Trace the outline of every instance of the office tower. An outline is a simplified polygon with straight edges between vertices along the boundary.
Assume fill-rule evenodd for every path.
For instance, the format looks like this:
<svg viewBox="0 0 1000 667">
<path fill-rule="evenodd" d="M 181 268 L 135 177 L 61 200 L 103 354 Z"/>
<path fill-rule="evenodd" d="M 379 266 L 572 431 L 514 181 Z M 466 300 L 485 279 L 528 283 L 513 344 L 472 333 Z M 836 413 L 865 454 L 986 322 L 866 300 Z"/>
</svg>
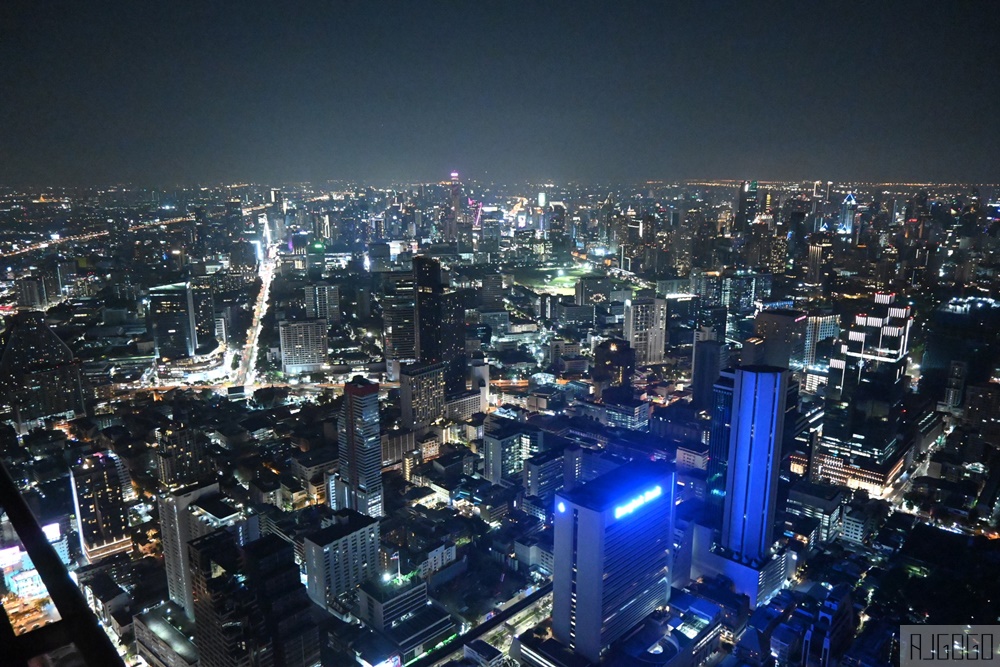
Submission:
<svg viewBox="0 0 1000 667">
<path fill-rule="evenodd" d="M 413 364 L 403 367 L 400 376 L 400 399 L 403 425 L 408 428 L 424 427 L 444 416 L 445 410 L 445 375 L 449 364 L 441 362 L 429 364 Z"/>
<path fill-rule="evenodd" d="M 764 339 L 762 365 L 786 368 L 796 371 L 802 370 L 805 365 L 807 328 L 808 330 L 807 314 L 801 311 L 785 309 L 762 310 L 755 318 L 755 334 Z"/>
<path fill-rule="evenodd" d="M 122 460 L 113 452 L 105 451 L 86 456 L 71 468 L 71 482 L 78 533 L 83 554 L 89 564 L 117 553 L 132 551 L 132 543 L 128 520 L 128 506 L 137 498 L 129 476 Z"/>
<path fill-rule="evenodd" d="M 190 283 L 192 308 L 194 312 L 195 330 L 195 349 L 202 353 L 209 352 L 216 344 L 215 333 L 216 309 L 215 311 L 213 278 L 208 276 L 193 277 Z"/>
<path fill-rule="evenodd" d="M 153 336 L 156 357 L 168 360 L 194 356 L 197 345 L 195 310 L 192 291 L 189 283 L 176 283 L 150 288 L 149 293 L 148 320 L 150 329 Z"/>
<path fill-rule="evenodd" d="M 607 387 L 630 386 L 635 367 L 636 359 L 635 351 L 631 347 L 627 341 L 618 339 L 608 339 L 600 343 L 595 349 L 593 366 L 591 370 L 591 378 L 598 390 L 598 394 Z"/>
<path fill-rule="evenodd" d="M 712 388 L 711 418 L 709 436 L 709 445 L 708 482 L 711 493 L 716 498 L 724 496 L 726 487 L 730 438 L 731 432 L 733 401 L 735 382 L 735 369 L 722 369 Z"/>
<path fill-rule="evenodd" d="M 379 385 L 356 375 L 344 388 L 344 399 L 341 409 L 338 426 L 340 460 L 334 509 L 352 509 L 368 516 L 377 518 L 383 516 L 383 494 L 381 472 L 382 459 L 378 395 Z"/>
<path fill-rule="evenodd" d="M 342 595 L 353 590 L 363 582 L 378 575 L 380 535 L 378 519 L 366 516 L 350 509 L 343 509 L 335 513 L 332 524 L 304 538 L 303 544 L 308 596 L 313 602 L 323 608 L 337 604 L 336 600 Z"/>
<path fill-rule="evenodd" d="M 157 470 L 160 483 L 167 487 L 190 484 L 207 475 L 211 476 L 213 471 L 206 467 L 204 443 L 207 439 L 201 430 L 173 423 L 171 425 L 157 429 L 157 448 L 156 452 Z"/>
<path fill-rule="evenodd" d="M 39 277 L 28 276 L 17 279 L 15 287 L 17 300 L 17 306 L 21 308 L 40 309 L 48 308 L 49 302 L 49 296 L 47 293 L 45 282 Z"/>
<path fill-rule="evenodd" d="M 57 415 L 76 416 L 85 414 L 79 363 L 68 346 L 45 324 L 43 314 L 38 312 L 23 312 L 14 316 L 5 333 L 4 353 L 0 357 L 0 394 L 11 410 L 14 420 L 21 430 L 46 418 Z"/>
<path fill-rule="evenodd" d="M 842 203 L 841 207 L 840 218 L 837 225 L 837 231 L 838 235 L 850 237 L 854 236 L 854 220 L 858 207 L 855 196 L 849 192 Z"/>
<path fill-rule="evenodd" d="M 621 467 L 575 489 L 556 493 L 554 521 L 552 629 L 556 639 L 579 655 L 596 664 L 609 645 L 669 600 L 672 564 L 675 470 L 667 463 L 635 462 Z"/>
<path fill-rule="evenodd" d="M 813 457 L 811 476 L 816 481 L 864 489 L 874 496 L 882 496 L 900 474 L 905 465 L 906 448 L 899 437 L 907 382 L 906 370 L 912 314 L 910 307 L 896 302 L 893 294 L 877 294 L 874 300 L 847 325 L 830 361 L 822 436 Z"/>
<path fill-rule="evenodd" d="M 626 301 L 624 315 L 624 335 L 635 352 L 637 365 L 642 366 L 662 363 L 665 349 L 666 321 L 666 300 L 658 298 L 637 298 Z"/>
<path fill-rule="evenodd" d="M 416 281 L 412 272 L 397 272 L 384 275 L 384 294 L 381 301 L 383 317 L 383 339 L 387 368 L 391 369 L 393 361 L 409 361 L 417 359 L 416 348 Z"/>
<path fill-rule="evenodd" d="M 305 307 L 307 317 L 311 319 L 324 319 L 331 325 L 339 324 L 341 320 L 340 299 L 340 287 L 323 282 L 313 284 L 308 285 L 304 288 L 305 294 Z"/>
<path fill-rule="evenodd" d="M 192 538 L 187 512 L 189 506 L 203 496 L 218 494 L 219 486 L 217 482 L 213 482 L 164 492 L 158 499 L 161 538 L 167 581 L 169 598 L 184 609 L 189 618 L 194 618 L 194 608 L 189 565 L 187 559 L 187 543 Z"/>
<path fill-rule="evenodd" d="M 328 345 L 327 335 L 328 327 L 326 320 L 285 321 L 279 322 L 279 337 L 281 356 L 282 372 L 291 375 L 321 371 L 328 361 L 327 355 Z"/>
<path fill-rule="evenodd" d="M 464 308 L 458 294 L 444 287 L 440 262 L 434 259 L 420 256 L 413 258 L 413 269 L 416 286 L 416 356 L 423 363 L 447 362 L 448 368 L 445 377 L 446 393 L 464 390 L 466 357 L 464 349 L 465 334 L 464 319 Z"/>
<path fill-rule="evenodd" d="M 544 432 L 535 426 L 502 417 L 490 417 L 484 425 L 483 443 L 484 477 L 493 484 L 501 484 L 502 480 L 520 477 L 525 460 L 544 450 Z"/>
<path fill-rule="evenodd" d="M 575 304 L 581 306 L 608 302 L 613 285 L 609 276 L 595 275 L 581 276 L 577 281 L 575 285 Z"/>
<path fill-rule="evenodd" d="M 817 233 L 811 236 L 809 241 L 806 283 L 815 286 L 821 286 L 827 281 L 833 256 L 833 243 L 829 234 Z"/>
<path fill-rule="evenodd" d="M 758 211 L 758 186 L 756 181 L 745 181 L 741 183 L 738 195 L 737 211 L 734 220 L 734 226 L 733 231 L 734 235 L 741 235 L 747 232 L 751 224 L 756 219 Z"/>
<path fill-rule="evenodd" d="M 726 343 L 716 340 L 699 340 L 695 339 L 692 357 L 692 399 L 693 407 L 698 410 L 710 410 L 712 406 L 713 388 L 723 369 L 729 367 L 729 348 Z"/>
<path fill-rule="evenodd" d="M 771 555 L 774 543 L 774 524 L 786 398 L 787 370 L 764 366 L 738 367 L 735 376 L 730 440 L 721 545 L 743 563 L 765 563 Z"/>
<path fill-rule="evenodd" d="M 481 291 L 481 301 L 483 306 L 489 308 L 504 308 L 505 290 L 503 284 L 503 277 L 501 273 L 497 272 L 493 272 L 483 275 Z"/>
<path fill-rule="evenodd" d="M 311 667 L 319 662 L 320 641 L 318 629 L 312 619 L 313 608 L 305 588 L 301 582 L 299 567 L 295 562 L 293 544 L 275 535 L 267 535 L 244 546 L 242 550 L 242 566 L 245 585 L 253 594 L 257 611 L 262 617 L 265 632 L 269 635 L 273 648 L 273 664 L 291 667 Z"/>
<path fill-rule="evenodd" d="M 319 634 L 311 618 L 311 606 L 294 560 L 292 544 L 274 535 L 269 535 L 240 548 L 231 534 L 221 530 L 191 541 L 188 545 L 195 604 L 195 639 L 202 667 L 239 667 L 259 665 L 281 665 L 287 667 L 310 667 L 319 661 Z"/>
<path fill-rule="evenodd" d="M 824 340 L 840 338 L 840 318 L 836 314 L 810 314 L 807 318 L 807 323 L 805 349 L 805 363 L 806 367 L 812 366 L 817 361 L 816 354 L 817 344 Z"/>
</svg>

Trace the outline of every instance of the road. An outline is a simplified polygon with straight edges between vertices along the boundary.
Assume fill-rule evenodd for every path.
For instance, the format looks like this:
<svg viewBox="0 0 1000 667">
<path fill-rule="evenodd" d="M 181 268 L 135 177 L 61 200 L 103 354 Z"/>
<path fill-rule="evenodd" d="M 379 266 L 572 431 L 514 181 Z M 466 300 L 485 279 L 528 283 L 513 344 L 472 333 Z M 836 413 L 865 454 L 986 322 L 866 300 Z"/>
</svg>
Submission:
<svg viewBox="0 0 1000 667">
<path fill-rule="evenodd" d="M 93 233 L 62 237 L 57 239 L 39 242 L 14 251 L 0 253 L 0 258 L 8 258 L 30 253 L 36 251 L 44 250 L 57 245 L 74 242 L 90 241 L 109 236 L 110 231 L 102 231 Z M 163 225 L 167 225 L 194 220 L 189 215 L 170 219 L 153 221 L 133 226 L 129 230 L 134 231 Z"/>
<path fill-rule="evenodd" d="M 258 354 L 258 348 L 263 319 L 267 306 L 271 284 L 274 278 L 275 262 L 271 256 L 271 247 L 265 249 L 259 272 L 262 284 L 257 301 L 254 306 L 254 312 L 250 332 L 243 351 L 243 356 L 236 376 L 233 383 L 236 386 L 243 386 L 253 383 L 256 373 L 255 367 Z"/>
</svg>

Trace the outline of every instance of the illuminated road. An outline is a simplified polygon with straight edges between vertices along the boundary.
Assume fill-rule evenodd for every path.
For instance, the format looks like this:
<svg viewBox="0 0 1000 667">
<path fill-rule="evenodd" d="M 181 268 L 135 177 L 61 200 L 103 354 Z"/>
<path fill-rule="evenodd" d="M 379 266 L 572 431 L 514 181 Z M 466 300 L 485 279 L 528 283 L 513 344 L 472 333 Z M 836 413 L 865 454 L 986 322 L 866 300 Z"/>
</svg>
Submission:
<svg viewBox="0 0 1000 667">
<path fill-rule="evenodd" d="M 109 236 L 110 231 L 102 231 L 93 233 L 62 237 L 57 239 L 39 242 L 14 251 L 0 253 L 0 258 L 8 258 L 30 253 L 36 251 L 44 250 L 57 245 L 74 242 L 81 242 L 93 240 Z M 166 220 L 162 220 L 145 223 L 131 227 L 129 230 L 133 231 L 194 220 L 192 217 L 185 216 Z"/>
<path fill-rule="evenodd" d="M 243 351 L 243 356 L 234 382 L 235 386 L 245 386 L 248 382 L 252 384 L 256 375 L 255 368 L 263 317 L 266 309 L 271 285 L 274 275 L 275 263 L 271 256 L 271 248 L 265 248 L 259 274 L 262 284 L 254 310 L 250 333 Z"/>
</svg>

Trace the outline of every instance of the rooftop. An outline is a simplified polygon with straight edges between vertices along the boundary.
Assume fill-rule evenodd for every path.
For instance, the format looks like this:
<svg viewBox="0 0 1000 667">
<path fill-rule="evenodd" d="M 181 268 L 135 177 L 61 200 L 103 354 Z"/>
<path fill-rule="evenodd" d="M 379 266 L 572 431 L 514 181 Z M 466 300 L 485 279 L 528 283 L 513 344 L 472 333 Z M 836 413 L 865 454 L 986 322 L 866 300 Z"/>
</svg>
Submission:
<svg viewBox="0 0 1000 667">
<path fill-rule="evenodd" d="M 650 462 L 642 461 L 627 464 L 567 493 L 562 493 L 558 495 L 571 503 L 597 511 L 604 511 L 620 503 L 632 500 L 639 494 L 648 492 L 655 487 L 661 488 L 661 492 L 672 493 L 671 479 L 674 474 L 673 465 L 663 462 Z"/>
</svg>

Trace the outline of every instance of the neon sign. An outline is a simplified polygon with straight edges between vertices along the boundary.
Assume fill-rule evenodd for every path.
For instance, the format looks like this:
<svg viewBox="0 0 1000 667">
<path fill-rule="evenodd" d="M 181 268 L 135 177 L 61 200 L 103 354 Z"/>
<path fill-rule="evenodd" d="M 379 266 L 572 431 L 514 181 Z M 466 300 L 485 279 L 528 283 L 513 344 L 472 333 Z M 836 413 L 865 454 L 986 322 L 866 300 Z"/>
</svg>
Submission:
<svg viewBox="0 0 1000 667">
<path fill-rule="evenodd" d="M 628 502 L 615 508 L 614 512 L 615 520 L 630 514 L 645 504 L 661 496 L 662 492 L 661 486 L 657 486 L 634 498 Z"/>
</svg>

